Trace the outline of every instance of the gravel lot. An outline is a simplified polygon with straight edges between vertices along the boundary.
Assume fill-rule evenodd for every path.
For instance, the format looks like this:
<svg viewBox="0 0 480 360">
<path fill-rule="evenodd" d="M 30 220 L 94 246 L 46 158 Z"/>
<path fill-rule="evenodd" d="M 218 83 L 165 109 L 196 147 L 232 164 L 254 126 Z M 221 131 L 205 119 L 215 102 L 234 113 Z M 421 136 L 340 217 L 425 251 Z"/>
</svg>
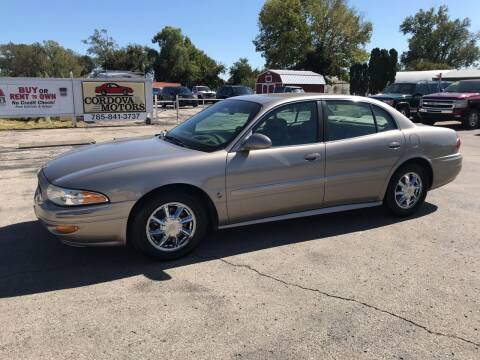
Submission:
<svg viewBox="0 0 480 360">
<path fill-rule="evenodd" d="M 71 148 L 67 146 L 17 150 L 17 144 L 28 142 L 91 139 L 98 141 L 157 133 L 166 126 L 146 126 L 0 132 L 0 260 L 0 359 L 403 359 L 480 359 L 480 130 L 464 131 L 455 125 L 447 125 L 459 131 L 465 167 L 455 182 L 431 192 L 421 212 L 414 218 L 400 220 L 389 217 L 379 208 L 333 214 L 222 231 L 205 241 L 194 254 L 175 262 L 155 263 L 125 248 L 71 248 L 58 242 L 36 222 L 32 207 L 36 170 L 48 159 Z"/>
</svg>

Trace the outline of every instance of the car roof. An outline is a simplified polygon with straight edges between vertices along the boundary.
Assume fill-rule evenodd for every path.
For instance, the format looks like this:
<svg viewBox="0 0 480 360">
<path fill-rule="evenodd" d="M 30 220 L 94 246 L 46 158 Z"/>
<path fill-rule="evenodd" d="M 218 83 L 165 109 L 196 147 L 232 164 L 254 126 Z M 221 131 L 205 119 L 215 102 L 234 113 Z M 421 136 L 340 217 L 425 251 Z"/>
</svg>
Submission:
<svg viewBox="0 0 480 360">
<path fill-rule="evenodd" d="M 234 100 L 239 100 L 255 102 L 261 105 L 263 109 L 262 112 L 277 106 L 298 101 L 306 101 L 310 100 L 314 101 L 325 100 L 338 100 L 359 101 L 373 104 L 384 109 L 392 115 L 392 108 L 388 105 L 381 101 L 371 98 L 351 95 L 316 93 L 271 93 L 269 94 L 254 94 L 237 96 L 229 99 Z M 407 128 L 416 126 L 409 120 L 402 116 L 394 115 L 401 128 Z"/>
</svg>

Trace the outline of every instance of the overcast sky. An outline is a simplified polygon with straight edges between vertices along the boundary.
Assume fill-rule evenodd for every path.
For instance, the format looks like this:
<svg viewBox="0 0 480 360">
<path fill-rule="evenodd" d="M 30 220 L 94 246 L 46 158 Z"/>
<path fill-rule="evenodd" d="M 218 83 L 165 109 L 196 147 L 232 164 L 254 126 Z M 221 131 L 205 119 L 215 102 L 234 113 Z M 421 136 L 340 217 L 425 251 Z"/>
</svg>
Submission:
<svg viewBox="0 0 480 360">
<path fill-rule="evenodd" d="M 154 1 L 88 0 L 14 1 L 0 0 L 0 43 L 31 43 L 36 41 L 53 40 L 80 53 L 85 53 L 86 47 L 81 41 L 89 36 L 95 28 L 105 28 L 112 37 L 121 45 L 136 43 L 152 46 L 151 40 L 154 34 L 167 25 L 179 27 L 190 37 L 195 45 L 217 61 L 229 66 L 240 57 L 247 57 L 254 67 L 263 67 L 264 61 L 260 54 L 256 53 L 252 41 L 258 33 L 258 14 L 264 1 L 258 0 L 208 0 Z M 449 8 L 452 17 L 471 17 L 473 31 L 480 31 L 480 0 L 437 1 L 433 0 L 399 0 L 395 1 L 377 0 L 352 0 L 348 2 L 359 11 L 365 18 L 373 23 L 373 34 L 367 49 L 375 47 L 386 48 L 396 48 L 400 53 L 407 48 L 407 39 L 398 31 L 399 25 L 406 16 L 413 14 L 419 9 L 446 4 Z"/>
</svg>

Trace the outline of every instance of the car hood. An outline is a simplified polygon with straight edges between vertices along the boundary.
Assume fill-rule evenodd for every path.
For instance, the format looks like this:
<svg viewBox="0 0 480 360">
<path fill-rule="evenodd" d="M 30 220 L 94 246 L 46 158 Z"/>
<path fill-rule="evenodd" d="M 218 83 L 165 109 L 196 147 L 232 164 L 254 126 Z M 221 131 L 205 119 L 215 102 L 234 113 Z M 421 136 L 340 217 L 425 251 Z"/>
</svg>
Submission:
<svg viewBox="0 0 480 360">
<path fill-rule="evenodd" d="M 409 94 L 388 93 L 387 93 L 380 93 L 375 95 L 369 96 L 372 98 L 381 100 L 384 99 L 393 99 L 395 100 L 407 98 L 411 97 L 411 95 Z"/>
<path fill-rule="evenodd" d="M 479 96 L 480 94 L 478 93 L 467 93 L 447 92 L 441 92 L 439 93 L 435 93 L 427 95 L 424 97 L 432 98 L 432 97 L 445 99 L 449 98 L 450 99 L 460 99 L 469 98 L 475 96 Z"/>
<path fill-rule="evenodd" d="M 71 179 L 87 176 L 96 173 L 143 162 L 151 162 L 164 159 L 168 160 L 190 156 L 200 152 L 169 143 L 161 139 L 157 135 L 152 137 L 144 138 L 123 139 L 87 146 L 72 150 L 48 162 L 43 168 L 43 172 L 49 182 L 60 186 Z"/>
</svg>

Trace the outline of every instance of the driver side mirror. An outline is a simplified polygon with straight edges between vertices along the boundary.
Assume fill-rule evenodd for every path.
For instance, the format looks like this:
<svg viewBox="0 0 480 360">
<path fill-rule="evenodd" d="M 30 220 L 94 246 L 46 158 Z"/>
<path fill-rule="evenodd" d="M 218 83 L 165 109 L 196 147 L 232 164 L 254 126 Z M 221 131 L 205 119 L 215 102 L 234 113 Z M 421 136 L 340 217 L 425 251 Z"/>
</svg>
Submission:
<svg viewBox="0 0 480 360">
<path fill-rule="evenodd" d="M 240 149 L 242 151 L 258 150 L 262 149 L 266 149 L 272 147 L 272 143 L 270 138 L 265 135 L 259 133 L 255 133 L 251 135 L 243 142 L 243 143 Z"/>
</svg>

